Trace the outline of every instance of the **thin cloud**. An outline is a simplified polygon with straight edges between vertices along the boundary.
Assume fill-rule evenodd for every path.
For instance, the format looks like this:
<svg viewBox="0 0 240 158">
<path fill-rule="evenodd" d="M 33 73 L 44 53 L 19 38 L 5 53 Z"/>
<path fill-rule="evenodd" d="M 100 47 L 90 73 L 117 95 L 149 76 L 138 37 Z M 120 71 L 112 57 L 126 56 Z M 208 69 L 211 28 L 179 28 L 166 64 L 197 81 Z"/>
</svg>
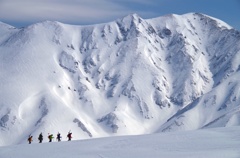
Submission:
<svg viewBox="0 0 240 158">
<path fill-rule="evenodd" d="M 51 0 L 18 0 L 0 0 L 0 19 L 11 21 L 16 21 L 23 22 L 21 21 L 29 22 L 33 22 L 45 20 L 54 20 L 63 22 L 68 23 L 76 22 L 83 23 L 91 23 L 106 22 L 106 20 L 113 20 L 120 17 L 124 16 L 128 14 L 138 12 L 135 9 L 131 8 L 126 5 L 120 5 L 117 1 L 111 0 Z M 146 4 L 145 0 L 134 0 L 131 2 L 138 4 Z M 138 11 L 141 14 L 151 14 L 150 12 Z"/>
<path fill-rule="evenodd" d="M 130 0 L 132 1 L 126 0 L 106 0 L 109 2 L 121 4 L 128 5 L 129 3 L 133 3 L 137 5 L 154 5 L 156 2 L 161 1 L 163 0 Z"/>
<path fill-rule="evenodd" d="M 0 18 L 3 19 L 13 20 L 17 21 L 46 20 L 72 21 L 77 19 L 85 21 L 95 20 L 102 19 L 107 19 L 110 17 L 114 17 L 120 15 L 124 12 L 128 12 L 127 8 L 105 0 L 100 1 L 98 0 L 84 0 L 80 1 L 74 0 L 44 0 L 39 1 L 37 0 L 7 0 L 3 1 L 0 1 Z"/>
</svg>

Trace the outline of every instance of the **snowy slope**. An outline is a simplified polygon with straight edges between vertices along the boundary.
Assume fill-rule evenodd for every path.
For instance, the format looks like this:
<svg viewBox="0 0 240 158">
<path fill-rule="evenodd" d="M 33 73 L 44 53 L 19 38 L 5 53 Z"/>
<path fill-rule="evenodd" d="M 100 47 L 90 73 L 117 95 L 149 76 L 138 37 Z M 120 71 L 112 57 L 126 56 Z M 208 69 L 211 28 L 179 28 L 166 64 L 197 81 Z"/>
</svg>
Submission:
<svg viewBox="0 0 240 158">
<path fill-rule="evenodd" d="M 1 23 L 0 28 L 0 53 L 0 140 L 0 145 L 6 145 L 23 143 L 29 134 L 36 136 L 42 131 L 46 136 L 49 132 L 55 134 L 59 131 L 66 134 L 70 129 L 74 134 L 74 139 L 80 139 L 122 135 L 132 135 L 171 131 L 190 130 L 204 128 L 231 126 L 240 124 L 239 106 L 240 102 L 239 94 L 240 32 L 221 21 L 202 14 L 192 13 L 183 15 L 169 15 L 153 19 L 143 19 L 137 15 L 133 14 L 109 23 L 89 26 L 75 26 L 49 21 L 39 23 L 19 29 Z"/>
<path fill-rule="evenodd" d="M 221 128 L 216 129 L 181 132 L 175 132 L 160 134 L 156 134 L 137 136 L 125 136 L 84 140 L 69 142 L 60 142 L 37 144 L 35 143 L 30 145 L 28 144 L 15 145 L 15 146 L 0 147 L 0 158 L 7 158 L 14 157 L 23 158 L 43 158 L 47 157 L 56 158 L 64 158 L 68 157 L 75 158 L 114 158 L 155 158 L 159 157 L 170 158 L 191 158 L 195 157 L 200 158 L 236 158 L 240 156 L 239 148 L 240 146 L 240 139 L 239 135 L 240 129 L 239 127 Z"/>
</svg>

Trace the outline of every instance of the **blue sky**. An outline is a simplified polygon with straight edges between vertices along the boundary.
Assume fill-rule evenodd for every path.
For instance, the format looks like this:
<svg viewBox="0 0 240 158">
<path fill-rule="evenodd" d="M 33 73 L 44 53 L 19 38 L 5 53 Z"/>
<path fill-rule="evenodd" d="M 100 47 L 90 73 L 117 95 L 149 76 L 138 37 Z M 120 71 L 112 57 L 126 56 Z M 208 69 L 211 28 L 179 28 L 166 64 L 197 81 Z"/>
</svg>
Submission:
<svg viewBox="0 0 240 158">
<path fill-rule="evenodd" d="M 48 20 L 59 21 L 64 23 L 80 25 L 86 25 L 99 23 L 103 23 L 115 20 L 132 13 L 136 13 L 143 18 L 146 19 L 157 17 L 168 14 L 183 14 L 191 12 L 198 12 L 206 14 L 222 20 L 240 31 L 240 0 L 0 0 L 0 21 L 4 22 L 17 27 L 22 27 L 41 21 Z"/>
</svg>

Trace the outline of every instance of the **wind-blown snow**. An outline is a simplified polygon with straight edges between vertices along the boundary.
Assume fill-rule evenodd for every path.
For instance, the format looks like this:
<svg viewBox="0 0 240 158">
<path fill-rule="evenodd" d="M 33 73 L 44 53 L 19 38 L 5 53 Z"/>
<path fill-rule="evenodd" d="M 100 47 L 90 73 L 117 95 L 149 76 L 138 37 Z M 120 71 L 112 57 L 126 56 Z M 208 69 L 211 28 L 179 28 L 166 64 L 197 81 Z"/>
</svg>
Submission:
<svg viewBox="0 0 240 158">
<path fill-rule="evenodd" d="M 110 136 L 146 134 L 160 132 L 192 130 L 204 128 L 232 126 L 239 125 L 240 115 L 239 111 L 240 99 L 239 79 L 240 51 L 240 32 L 219 20 L 199 13 L 191 13 L 183 15 L 169 15 L 153 19 L 143 19 L 137 15 L 133 14 L 109 23 L 89 26 L 75 26 L 49 21 L 39 23 L 19 29 L 0 22 L 0 139 L 0 145 L 23 144 L 30 133 L 36 138 L 42 131 L 44 135 L 60 132 L 66 134 L 69 130 L 73 131 L 75 140 Z"/>
</svg>

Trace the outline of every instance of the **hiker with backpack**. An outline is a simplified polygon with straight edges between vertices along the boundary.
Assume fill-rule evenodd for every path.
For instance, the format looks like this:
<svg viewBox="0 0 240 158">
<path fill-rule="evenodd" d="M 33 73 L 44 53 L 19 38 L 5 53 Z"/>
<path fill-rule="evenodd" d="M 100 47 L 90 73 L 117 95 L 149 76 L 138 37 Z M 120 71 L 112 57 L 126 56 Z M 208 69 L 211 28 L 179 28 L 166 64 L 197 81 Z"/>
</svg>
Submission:
<svg viewBox="0 0 240 158">
<path fill-rule="evenodd" d="M 41 142 L 42 144 L 43 138 L 43 137 L 42 133 L 40 133 L 38 139 L 40 144 Z"/>
<path fill-rule="evenodd" d="M 28 141 L 30 145 L 33 140 L 33 136 L 29 135 L 28 140 Z"/>
<path fill-rule="evenodd" d="M 53 137 L 54 139 L 53 134 L 51 134 L 49 135 L 48 133 L 48 137 L 50 143 L 51 141 L 52 143 Z"/>
<path fill-rule="evenodd" d="M 67 135 L 68 141 L 71 141 L 72 137 L 72 133 L 69 131 Z"/>
<path fill-rule="evenodd" d="M 61 134 L 58 132 L 56 139 L 57 139 L 59 143 L 61 140 Z"/>
</svg>

